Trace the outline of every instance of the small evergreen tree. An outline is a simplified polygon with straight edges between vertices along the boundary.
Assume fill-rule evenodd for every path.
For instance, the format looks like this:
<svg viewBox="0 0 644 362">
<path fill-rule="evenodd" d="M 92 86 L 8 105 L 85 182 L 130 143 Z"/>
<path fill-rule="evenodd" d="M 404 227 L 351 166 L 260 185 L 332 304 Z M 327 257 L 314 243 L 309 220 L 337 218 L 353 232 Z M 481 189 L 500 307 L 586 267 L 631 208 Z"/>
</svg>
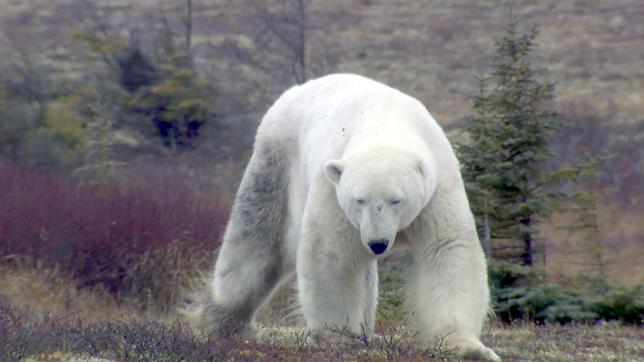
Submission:
<svg viewBox="0 0 644 362">
<path fill-rule="evenodd" d="M 163 76 L 160 81 L 148 86 L 142 86 L 134 94 L 128 103 L 129 108 L 149 116 L 154 123 L 165 145 L 174 150 L 177 145 L 188 145 L 190 140 L 198 135 L 199 128 L 214 114 L 214 109 L 208 101 L 209 95 L 207 82 L 198 79 L 193 69 L 189 67 L 184 57 L 175 53 L 166 63 L 162 64 Z"/>
<path fill-rule="evenodd" d="M 114 122 L 110 117 L 116 113 L 110 109 L 115 106 L 101 99 L 100 93 L 92 86 L 85 86 L 77 88 L 72 97 L 73 104 L 76 104 L 77 111 L 86 121 L 86 139 L 85 152 L 83 166 L 79 167 L 75 171 L 82 181 L 92 183 L 102 183 L 114 180 L 116 170 L 126 163 L 115 160 L 114 149 L 115 139 Z"/>
<path fill-rule="evenodd" d="M 493 62 L 493 69 L 489 77 L 479 79 L 479 92 L 471 97 L 475 115 L 466 118 L 466 128 L 470 138 L 470 143 L 456 145 L 463 165 L 463 173 L 471 203 L 479 222 L 491 238 L 510 240 L 521 248 L 520 259 L 525 265 L 532 265 L 536 233 L 535 224 L 540 217 L 548 216 L 552 211 L 557 194 L 547 187 L 571 175 L 562 170 L 546 171 L 543 162 L 552 156 L 547 140 L 560 122 L 548 107 L 553 97 L 553 84 L 541 82 L 537 79 L 542 70 L 534 69 L 527 57 L 536 46 L 534 40 L 538 33 L 536 27 L 523 34 L 518 34 L 516 21 L 512 21 L 507 27 L 504 37 L 496 40 L 497 59 Z M 482 240 L 486 239 L 484 230 Z"/>
<path fill-rule="evenodd" d="M 106 67 L 106 71 L 100 77 L 101 90 L 101 99 L 111 99 L 118 114 L 110 118 L 115 120 L 134 119 L 136 123 L 143 120 L 146 129 L 152 124 L 165 146 L 173 150 L 182 145 L 189 145 L 197 136 L 202 125 L 214 117 L 214 108 L 212 104 L 212 92 L 207 81 L 200 79 L 193 66 L 188 46 L 182 47 L 176 44 L 176 36 L 166 23 L 159 31 L 154 43 L 155 51 L 146 55 L 135 42 L 124 39 L 120 36 L 88 31 L 80 31 L 75 33 L 76 38 L 84 41 L 90 52 L 89 62 L 101 61 Z M 108 83 L 117 97 L 107 97 L 103 89 Z M 192 31 L 187 20 L 187 32 Z M 186 42 L 190 42 L 190 36 L 186 33 Z M 191 9 L 191 3 L 187 2 L 188 8 Z"/>
<path fill-rule="evenodd" d="M 466 118 L 466 129 L 470 138 L 470 143 L 456 144 L 462 163 L 462 174 L 466 181 L 465 185 L 471 204 L 473 212 L 480 226 L 481 242 L 487 258 L 491 258 L 491 230 L 493 221 L 490 217 L 490 211 L 493 207 L 489 192 L 491 188 L 489 179 L 492 174 L 488 169 L 494 165 L 496 157 L 495 152 L 481 152 L 477 150 L 496 150 L 492 133 L 490 116 L 489 101 L 487 93 L 487 78 L 478 78 L 479 84 L 478 93 L 470 96 L 475 114 Z"/>
<path fill-rule="evenodd" d="M 186 43 L 184 48 L 176 44 L 176 37 L 167 24 L 160 32 L 157 65 L 153 72 L 148 70 L 150 82 L 142 85 L 129 93 L 133 94 L 129 99 L 128 108 L 147 115 L 155 125 L 165 145 L 173 150 L 179 145 L 189 145 L 194 138 L 198 136 L 199 130 L 203 124 L 214 117 L 214 108 L 211 101 L 212 97 L 208 82 L 199 78 L 194 68 L 189 49 L 191 26 L 191 2 L 187 2 L 188 12 L 188 17 L 186 21 Z"/>
</svg>

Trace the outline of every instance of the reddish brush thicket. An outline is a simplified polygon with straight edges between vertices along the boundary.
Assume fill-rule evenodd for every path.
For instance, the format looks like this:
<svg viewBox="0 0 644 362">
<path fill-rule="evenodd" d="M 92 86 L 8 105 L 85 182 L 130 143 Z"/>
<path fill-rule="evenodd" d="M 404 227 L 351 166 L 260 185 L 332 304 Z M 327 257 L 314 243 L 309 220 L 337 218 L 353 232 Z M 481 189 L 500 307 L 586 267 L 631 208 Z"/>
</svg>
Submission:
<svg viewBox="0 0 644 362">
<path fill-rule="evenodd" d="M 52 266 L 78 281 L 79 285 L 85 287 L 101 286 L 117 294 L 134 294 L 146 292 L 154 298 L 166 292 L 156 289 L 168 287 L 167 283 L 182 281 L 209 266 L 227 217 L 226 209 L 218 204 L 211 195 L 195 195 L 179 180 L 130 185 L 125 182 L 115 182 L 91 185 L 82 185 L 62 175 L 50 172 L 36 172 L 0 160 L 0 256 L 7 260 L 7 256 L 26 256 Z"/>
</svg>

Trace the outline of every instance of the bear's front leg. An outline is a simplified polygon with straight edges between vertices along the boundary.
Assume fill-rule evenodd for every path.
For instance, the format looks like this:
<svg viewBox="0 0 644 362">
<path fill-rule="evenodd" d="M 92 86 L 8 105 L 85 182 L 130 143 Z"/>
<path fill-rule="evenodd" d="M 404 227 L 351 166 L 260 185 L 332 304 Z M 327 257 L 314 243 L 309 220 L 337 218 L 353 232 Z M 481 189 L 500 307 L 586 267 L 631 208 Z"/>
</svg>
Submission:
<svg viewBox="0 0 644 362">
<path fill-rule="evenodd" d="M 458 357 L 495 361 L 500 361 L 499 356 L 491 349 L 483 345 L 479 338 L 481 330 L 489 309 L 489 294 L 486 261 L 476 233 L 473 220 L 462 188 L 453 189 L 449 192 L 439 188 L 429 205 L 407 231 L 415 262 L 409 281 L 407 300 L 419 330 L 429 343 L 439 343 L 443 346 L 454 351 Z"/>
<path fill-rule="evenodd" d="M 416 261 L 408 289 L 408 300 L 412 309 L 413 319 L 419 324 L 418 328 L 430 343 L 438 344 L 454 352 L 459 357 L 495 361 L 501 361 L 495 352 L 481 343 L 479 339 L 480 332 L 488 310 L 489 299 L 484 259 L 474 248 L 456 243 L 448 242 L 442 245 L 425 249 L 424 253 L 416 254 Z"/>
<path fill-rule="evenodd" d="M 298 250 L 297 259 L 297 276 L 299 299 L 308 328 L 314 336 L 323 338 L 335 335 L 340 331 L 360 335 L 372 333 L 377 293 L 377 277 L 375 261 L 367 255 L 359 240 L 348 239 L 346 235 L 353 235 L 354 231 L 342 233 L 329 228 L 321 229 L 316 226 L 305 228 Z M 323 233 L 317 231 L 327 230 Z"/>
</svg>

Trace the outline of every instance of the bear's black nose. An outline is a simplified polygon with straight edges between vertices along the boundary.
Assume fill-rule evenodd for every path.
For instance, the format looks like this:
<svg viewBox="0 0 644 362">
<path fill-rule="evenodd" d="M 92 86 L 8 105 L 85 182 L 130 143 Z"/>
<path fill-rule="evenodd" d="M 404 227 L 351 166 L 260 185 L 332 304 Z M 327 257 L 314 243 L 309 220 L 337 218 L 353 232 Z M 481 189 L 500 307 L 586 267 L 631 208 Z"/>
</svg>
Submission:
<svg viewBox="0 0 644 362">
<path fill-rule="evenodd" d="M 382 239 L 380 240 L 373 240 L 368 243 L 369 248 L 370 248 L 375 255 L 379 255 L 385 252 L 388 246 L 389 240 Z"/>
</svg>

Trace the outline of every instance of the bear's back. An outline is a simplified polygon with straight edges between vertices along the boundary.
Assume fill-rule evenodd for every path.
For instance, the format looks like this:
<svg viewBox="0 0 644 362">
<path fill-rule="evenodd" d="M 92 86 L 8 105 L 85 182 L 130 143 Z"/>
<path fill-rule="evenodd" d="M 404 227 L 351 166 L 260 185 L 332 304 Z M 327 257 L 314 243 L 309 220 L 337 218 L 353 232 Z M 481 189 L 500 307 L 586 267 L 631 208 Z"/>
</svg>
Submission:
<svg viewBox="0 0 644 362">
<path fill-rule="evenodd" d="M 297 155 L 309 166 L 316 168 L 326 160 L 341 157 L 349 143 L 355 145 L 361 142 L 356 140 L 356 135 L 369 135 L 369 141 L 380 139 L 389 143 L 395 142 L 398 134 L 403 135 L 401 144 L 415 144 L 421 148 L 430 147 L 439 153 L 452 151 L 442 130 L 434 120 L 424 106 L 416 99 L 396 89 L 365 77 L 353 74 L 332 74 L 295 86 L 284 92 L 268 111 L 259 127 L 256 139 L 256 147 L 266 143 L 285 150 L 285 156 L 291 158 Z M 421 141 L 407 142 L 410 137 Z"/>
</svg>

